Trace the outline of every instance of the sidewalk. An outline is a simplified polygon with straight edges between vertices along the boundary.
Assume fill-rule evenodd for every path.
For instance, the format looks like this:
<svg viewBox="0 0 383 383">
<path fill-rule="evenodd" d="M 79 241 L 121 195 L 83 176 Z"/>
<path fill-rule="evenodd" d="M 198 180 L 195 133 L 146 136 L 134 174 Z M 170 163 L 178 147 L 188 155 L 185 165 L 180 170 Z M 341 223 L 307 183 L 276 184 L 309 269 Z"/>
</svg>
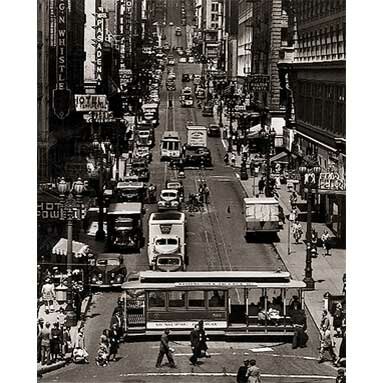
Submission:
<svg viewBox="0 0 383 383">
<path fill-rule="evenodd" d="M 318 247 L 318 257 L 312 259 L 313 277 L 316 282 L 314 291 L 309 291 L 305 292 L 305 304 L 313 319 L 317 327 L 320 328 L 322 310 L 324 309 L 324 295 L 328 292 L 334 295 L 341 295 L 343 287 L 343 274 L 346 270 L 346 253 L 345 249 L 331 249 L 331 256 L 324 256 L 324 250 Z M 279 233 L 279 237 L 280 241 L 273 244 L 276 250 L 293 278 L 303 280 L 305 272 L 306 248 L 304 243 L 294 244 L 291 232 L 290 253 L 288 255 L 288 219 Z M 256 195 L 258 192 L 258 182 L 259 178 L 249 177 L 247 181 L 240 180 L 238 170 L 235 170 L 242 186 L 247 196 L 252 197 L 254 189 Z M 280 204 L 284 211 L 285 216 L 290 213 L 290 204 L 289 200 L 290 194 L 287 190 L 287 185 L 281 185 L 281 188 L 277 190 Z M 334 236 L 330 229 L 324 224 L 313 222 L 311 227 L 318 232 L 319 239 L 325 229 L 329 232 L 330 236 Z M 236 161 L 234 169 L 240 168 L 241 157 L 236 154 Z M 307 222 L 301 222 L 305 234 L 307 228 Z M 334 338 L 338 350 L 340 343 L 340 338 Z M 227 140 L 222 140 L 224 147 L 227 148 Z M 218 116 L 216 111 L 214 117 L 218 124 Z M 224 125 L 226 125 L 224 118 Z"/>
<path fill-rule="evenodd" d="M 52 326 L 57 320 L 57 316 L 60 306 L 55 300 L 54 305 L 55 311 L 46 313 L 44 305 L 40 306 L 38 312 L 38 319 L 40 318 L 44 319 L 44 323 L 48 320 Z M 61 360 L 49 365 L 42 365 L 41 363 L 37 363 L 37 372 L 38 376 L 43 375 L 43 374 L 60 368 L 65 366 L 69 361 L 65 360 Z M 70 331 L 72 347 L 73 347 L 77 337 L 78 329 L 84 325 L 84 320 L 79 320 L 76 326 L 72 326 Z M 88 296 L 83 299 L 81 307 L 81 318 L 84 318 L 86 313 L 89 308 L 91 302 L 92 296 Z"/>
</svg>

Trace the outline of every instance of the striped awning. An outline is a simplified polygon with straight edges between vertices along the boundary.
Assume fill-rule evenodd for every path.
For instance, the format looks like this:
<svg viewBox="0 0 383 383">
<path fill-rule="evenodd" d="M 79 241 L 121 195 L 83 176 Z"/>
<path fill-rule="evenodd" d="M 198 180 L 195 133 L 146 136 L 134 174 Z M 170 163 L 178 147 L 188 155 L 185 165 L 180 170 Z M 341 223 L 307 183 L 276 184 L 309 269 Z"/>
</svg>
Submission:
<svg viewBox="0 0 383 383">
<path fill-rule="evenodd" d="M 76 258 L 80 258 L 84 256 L 89 256 L 90 252 L 89 246 L 85 244 L 80 242 L 72 241 L 72 253 Z M 52 254 L 58 255 L 62 255 L 66 256 L 67 254 L 67 239 L 61 238 L 52 249 Z"/>
</svg>

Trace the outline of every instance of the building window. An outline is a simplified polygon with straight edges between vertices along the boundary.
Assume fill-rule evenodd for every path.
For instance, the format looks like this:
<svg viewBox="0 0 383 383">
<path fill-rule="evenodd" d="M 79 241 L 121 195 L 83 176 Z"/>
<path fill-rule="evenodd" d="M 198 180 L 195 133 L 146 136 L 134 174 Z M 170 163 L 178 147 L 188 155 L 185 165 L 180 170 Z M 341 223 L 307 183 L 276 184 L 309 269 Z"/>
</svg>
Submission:
<svg viewBox="0 0 383 383">
<path fill-rule="evenodd" d="M 219 17 L 218 14 L 212 14 L 211 17 L 211 21 L 218 21 Z"/>
<path fill-rule="evenodd" d="M 218 29 L 218 23 L 211 23 L 211 28 L 214 29 Z"/>
<path fill-rule="evenodd" d="M 211 12 L 218 12 L 219 8 L 219 4 L 217 3 L 212 3 L 211 6 Z"/>
</svg>

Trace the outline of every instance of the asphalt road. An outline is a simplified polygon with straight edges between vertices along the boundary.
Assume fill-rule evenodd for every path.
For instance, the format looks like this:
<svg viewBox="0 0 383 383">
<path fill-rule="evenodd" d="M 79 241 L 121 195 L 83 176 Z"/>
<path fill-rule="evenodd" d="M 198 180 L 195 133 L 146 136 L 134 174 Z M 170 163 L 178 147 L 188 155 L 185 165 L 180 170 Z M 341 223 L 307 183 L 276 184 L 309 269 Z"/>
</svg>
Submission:
<svg viewBox="0 0 383 383">
<path fill-rule="evenodd" d="M 119 351 L 119 359 L 108 367 L 102 368 L 95 365 L 94 359 L 102 329 L 108 328 L 112 312 L 119 294 L 118 292 L 100 292 L 95 295 L 86 320 L 86 342 L 91 361 L 89 365 L 71 365 L 45 375 L 39 380 L 43 382 L 168 382 L 234 382 L 237 370 L 243 359 L 255 358 L 262 372 L 262 382 L 299 382 L 333 382 L 336 374 L 333 366 L 317 363 L 319 340 L 319 336 L 311 317 L 308 321 L 308 332 L 310 339 L 307 348 L 292 350 L 290 344 L 277 343 L 235 342 L 210 342 L 209 347 L 212 358 L 202 360 L 200 365 L 196 367 L 190 366 L 188 359 L 191 354 L 189 342 L 181 341 L 176 344 L 175 358 L 178 368 L 173 370 L 165 366 L 160 369 L 154 367 L 158 349 L 158 341 L 132 342 L 121 344 Z M 239 182 L 232 168 L 223 166 L 224 149 L 220 138 L 209 138 L 208 143 L 213 159 L 213 169 L 202 172 L 195 170 L 186 170 L 184 182 L 186 196 L 191 192 L 196 192 L 200 178 L 204 179 L 210 190 L 211 202 L 202 213 L 188 214 L 188 251 L 190 263 L 187 270 L 274 270 L 285 267 L 274 250 L 272 243 L 247 243 L 244 237 L 244 222 L 242 201 L 244 194 Z M 182 86 L 181 77 L 182 73 L 200 73 L 202 68 L 200 64 L 183 64 L 177 63 L 174 68 L 177 77 L 176 82 L 177 90 L 170 96 L 164 85 L 161 89 L 160 126 L 155 130 L 156 144 L 153 150 L 153 160 L 151 166 L 151 182 L 158 185 L 159 191 L 168 177 L 175 176 L 166 164 L 159 161 L 159 140 L 164 130 L 175 130 L 179 132 L 182 142 L 186 142 L 186 131 L 185 126 L 187 121 L 205 125 L 214 122 L 212 118 L 201 117 L 201 110 L 197 108 L 181 108 L 178 99 Z M 166 12 L 157 12 L 160 18 L 166 16 L 166 27 L 162 27 L 167 35 L 167 41 L 175 46 L 186 46 L 186 28 L 182 26 L 182 36 L 175 36 L 175 27 L 181 25 L 180 0 L 163 0 L 167 5 Z M 145 246 L 140 253 L 124 255 L 124 261 L 129 271 L 146 270 L 148 266 Z M 156 210 L 154 205 L 146 205 L 147 211 L 144 228 L 144 236 L 147 231 L 147 220 L 151 212 Z M 186 0 L 188 23 L 192 19 L 192 13 L 190 3 Z M 174 100 L 172 109 L 168 107 L 169 98 Z M 172 20 L 175 26 L 167 25 Z M 163 84 L 167 77 L 164 72 Z"/>
</svg>

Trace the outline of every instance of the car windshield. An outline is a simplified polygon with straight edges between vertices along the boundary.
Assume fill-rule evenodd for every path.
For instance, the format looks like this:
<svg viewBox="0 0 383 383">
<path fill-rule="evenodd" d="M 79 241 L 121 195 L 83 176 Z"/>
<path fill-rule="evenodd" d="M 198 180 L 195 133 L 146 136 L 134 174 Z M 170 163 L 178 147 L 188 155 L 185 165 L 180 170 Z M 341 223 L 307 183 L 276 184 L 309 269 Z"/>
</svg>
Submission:
<svg viewBox="0 0 383 383">
<path fill-rule="evenodd" d="M 117 259 L 100 259 L 98 260 L 97 261 L 97 266 L 119 266 L 120 264 L 119 260 Z"/>
<path fill-rule="evenodd" d="M 180 188 L 182 186 L 178 183 L 168 183 L 167 185 L 169 188 L 176 189 Z"/>
<path fill-rule="evenodd" d="M 178 258 L 159 258 L 158 260 L 158 264 L 163 265 L 167 265 L 172 266 L 181 264 L 180 263 L 180 259 Z"/>
<path fill-rule="evenodd" d="M 162 193 L 163 198 L 164 197 L 167 197 L 176 198 L 177 194 L 174 192 L 166 192 Z"/>
<path fill-rule="evenodd" d="M 177 245 L 178 243 L 176 239 L 174 238 L 161 238 L 156 240 L 156 245 Z"/>
</svg>

